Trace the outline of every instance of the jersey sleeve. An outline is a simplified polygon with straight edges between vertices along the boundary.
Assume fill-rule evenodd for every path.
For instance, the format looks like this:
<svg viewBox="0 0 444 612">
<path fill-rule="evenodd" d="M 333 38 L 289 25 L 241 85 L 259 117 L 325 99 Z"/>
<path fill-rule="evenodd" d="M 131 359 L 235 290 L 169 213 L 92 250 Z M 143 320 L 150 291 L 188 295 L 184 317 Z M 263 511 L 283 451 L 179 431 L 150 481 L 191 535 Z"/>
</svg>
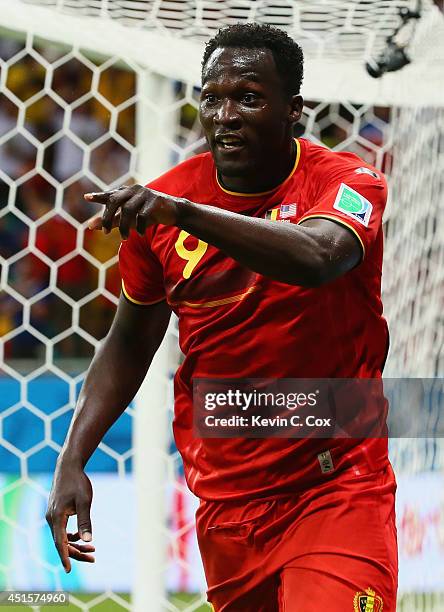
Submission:
<svg viewBox="0 0 444 612">
<path fill-rule="evenodd" d="M 163 273 L 161 264 L 150 249 L 148 235 L 141 236 L 132 230 L 127 240 L 122 242 L 119 251 L 119 267 L 122 280 L 122 292 L 129 301 L 139 305 L 150 305 L 161 301 L 165 299 L 165 293 L 163 279 Z"/>
<path fill-rule="evenodd" d="M 367 168 L 360 168 L 340 174 L 326 182 L 323 188 L 319 190 L 318 195 L 315 199 L 311 208 L 305 212 L 298 222 L 299 224 L 308 219 L 315 218 L 331 219 L 349 228 L 358 239 L 363 251 L 363 257 L 368 252 L 380 230 L 382 225 L 382 216 L 385 208 L 387 196 L 387 185 L 383 176 Z"/>
</svg>

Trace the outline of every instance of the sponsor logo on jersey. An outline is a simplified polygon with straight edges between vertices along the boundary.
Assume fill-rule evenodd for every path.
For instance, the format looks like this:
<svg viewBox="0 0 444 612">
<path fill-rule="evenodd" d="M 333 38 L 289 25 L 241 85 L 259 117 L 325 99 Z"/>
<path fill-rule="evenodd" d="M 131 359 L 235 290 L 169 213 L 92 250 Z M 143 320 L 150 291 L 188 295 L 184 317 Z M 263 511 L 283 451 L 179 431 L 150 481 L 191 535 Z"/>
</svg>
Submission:
<svg viewBox="0 0 444 612">
<path fill-rule="evenodd" d="M 371 176 L 376 179 L 379 179 L 380 177 L 378 174 L 369 168 L 365 167 L 359 167 L 361 168 L 357 168 L 355 171 L 356 174 L 367 174 Z"/>
<path fill-rule="evenodd" d="M 371 203 L 359 193 L 350 187 L 343 183 L 341 183 L 333 207 L 337 210 L 356 220 L 367 227 L 371 216 L 373 207 Z"/>
<path fill-rule="evenodd" d="M 297 210 L 297 203 L 292 203 L 290 204 L 282 204 L 278 206 L 267 211 L 265 215 L 265 219 L 271 220 L 275 220 L 285 222 L 289 222 L 289 219 L 296 216 Z"/>
<path fill-rule="evenodd" d="M 377 593 L 369 587 L 363 592 L 357 592 L 354 598 L 354 612 L 381 612 L 383 609 L 383 601 L 381 597 L 375 594 Z"/>
</svg>

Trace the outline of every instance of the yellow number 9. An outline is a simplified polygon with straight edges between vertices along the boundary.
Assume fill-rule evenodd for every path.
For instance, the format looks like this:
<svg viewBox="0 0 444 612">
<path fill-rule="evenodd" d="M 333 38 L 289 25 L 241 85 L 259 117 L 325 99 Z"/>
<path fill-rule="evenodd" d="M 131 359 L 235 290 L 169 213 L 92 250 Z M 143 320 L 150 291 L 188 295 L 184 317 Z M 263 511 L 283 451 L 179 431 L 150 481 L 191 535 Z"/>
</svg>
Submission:
<svg viewBox="0 0 444 612">
<path fill-rule="evenodd" d="M 184 268 L 183 273 L 183 277 L 186 279 L 190 278 L 193 271 L 206 252 L 208 245 L 206 242 L 199 240 L 195 249 L 191 250 L 187 249 L 184 244 L 185 240 L 191 235 L 182 229 L 175 244 L 176 251 L 180 258 L 184 259 L 187 263 Z"/>
</svg>

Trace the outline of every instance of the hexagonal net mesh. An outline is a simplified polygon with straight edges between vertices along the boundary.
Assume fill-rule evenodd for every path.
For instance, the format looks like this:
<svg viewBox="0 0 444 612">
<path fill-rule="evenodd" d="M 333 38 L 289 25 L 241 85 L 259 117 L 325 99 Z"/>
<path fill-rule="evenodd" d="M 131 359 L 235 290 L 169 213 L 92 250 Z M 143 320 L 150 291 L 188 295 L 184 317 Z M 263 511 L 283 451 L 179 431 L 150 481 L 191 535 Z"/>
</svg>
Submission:
<svg viewBox="0 0 444 612">
<path fill-rule="evenodd" d="M 283 26 L 303 37 L 309 59 L 307 74 L 317 54 L 337 57 L 337 67 L 355 64 L 362 72 L 364 55 L 378 51 L 397 14 L 388 2 L 240 2 L 48 1 L 4 4 L 3 21 L 10 26 L 0 37 L 1 90 L 0 95 L 0 331 L 2 358 L 0 381 L 0 539 L 0 588 L 68 588 L 76 608 L 88 610 L 106 600 L 105 609 L 131 609 L 126 597 L 136 576 L 135 610 L 198 610 L 205 600 L 193 534 L 193 501 L 185 490 L 180 460 L 167 431 L 166 412 L 171 419 L 171 378 L 179 359 L 174 325 L 153 371 L 151 386 L 140 394 L 141 407 L 149 396 L 150 410 L 128 409 L 106 436 L 88 466 L 94 482 L 98 563 L 87 571 L 77 567 L 71 576 L 62 574 L 43 519 L 48 487 L 83 377 L 95 348 L 108 330 L 121 287 L 115 260 L 119 241 L 115 233 L 107 237 L 86 231 L 86 220 L 97 210 L 81 198 L 84 192 L 110 188 L 133 181 L 145 182 L 175 163 L 206 148 L 197 117 L 200 42 L 222 24 L 254 18 Z M 306 105 L 299 132 L 334 149 L 353 151 L 388 174 L 393 188 L 386 221 L 385 305 L 392 332 L 392 351 L 386 368 L 391 375 L 440 376 L 443 370 L 443 169 L 444 110 L 437 107 L 434 93 L 427 108 L 397 108 L 398 81 L 368 86 L 366 96 L 358 85 L 317 96 L 319 85 L 306 81 Z M 436 440 L 402 440 L 391 451 L 400 470 L 415 471 L 443 468 L 443 448 Z M 138 499 L 134 504 L 133 454 L 136 446 L 139 459 Z M 425 595 L 421 600 L 422 610 L 439 609 L 439 595 Z M 141 40 L 152 50 L 161 40 L 168 53 L 141 53 Z M 404 599 L 402 610 L 416 609 L 416 599 Z M 126 543 L 122 555 L 108 542 Z M 437 19 L 428 2 L 425 8 Z M 131 514 L 137 504 L 139 518 Z M 373 25 L 381 25 L 375 37 Z M 97 593 L 87 597 L 81 591 Z"/>
</svg>

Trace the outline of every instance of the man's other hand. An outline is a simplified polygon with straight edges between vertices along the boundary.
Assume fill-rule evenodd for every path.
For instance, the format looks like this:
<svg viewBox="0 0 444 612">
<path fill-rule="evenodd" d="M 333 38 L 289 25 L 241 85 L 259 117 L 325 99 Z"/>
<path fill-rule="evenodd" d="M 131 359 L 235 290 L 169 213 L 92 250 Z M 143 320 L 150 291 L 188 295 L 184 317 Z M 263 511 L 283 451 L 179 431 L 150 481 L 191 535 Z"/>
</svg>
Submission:
<svg viewBox="0 0 444 612">
<path fill-rule="evenodd" d="M 85 200 L 102 204 L 105 208 L 102 214 L 91 218 L 88 223 L 89 229 L 103 229 L 105 233 L 109 233 L 113 227 L 118 227 L 123 240 L 127 239 L 131 228 L 135 228 L 143 236 L 147 227 L 154 224 L 173 225 L 177 222 L 178 208 L 181 200 L 176 198 L 139 185 L 123 186 L 112 191 L 93 193 L 88 193 L 83 196 Z"/>
<path fill-rule="evenodd" d="M 82 468 L 63 465 L 56 469 L 54 480 L 48 503 L 46 518 L 51 530 L 55 545 L 63 566 L 68 574 L 71 570 L 70 558 L 85 562 L 93 563 L 95 559 L 92 554 L 96 548 L 90 544 L 77 544 L 79 540 L 90 542 L 92 538 L 92 528 L 90 516 L 90 511 L 93 493 L 91 483 Z M 77 533 L 66 533 L 68 517 L 77 514 Z"/>
</svg>

